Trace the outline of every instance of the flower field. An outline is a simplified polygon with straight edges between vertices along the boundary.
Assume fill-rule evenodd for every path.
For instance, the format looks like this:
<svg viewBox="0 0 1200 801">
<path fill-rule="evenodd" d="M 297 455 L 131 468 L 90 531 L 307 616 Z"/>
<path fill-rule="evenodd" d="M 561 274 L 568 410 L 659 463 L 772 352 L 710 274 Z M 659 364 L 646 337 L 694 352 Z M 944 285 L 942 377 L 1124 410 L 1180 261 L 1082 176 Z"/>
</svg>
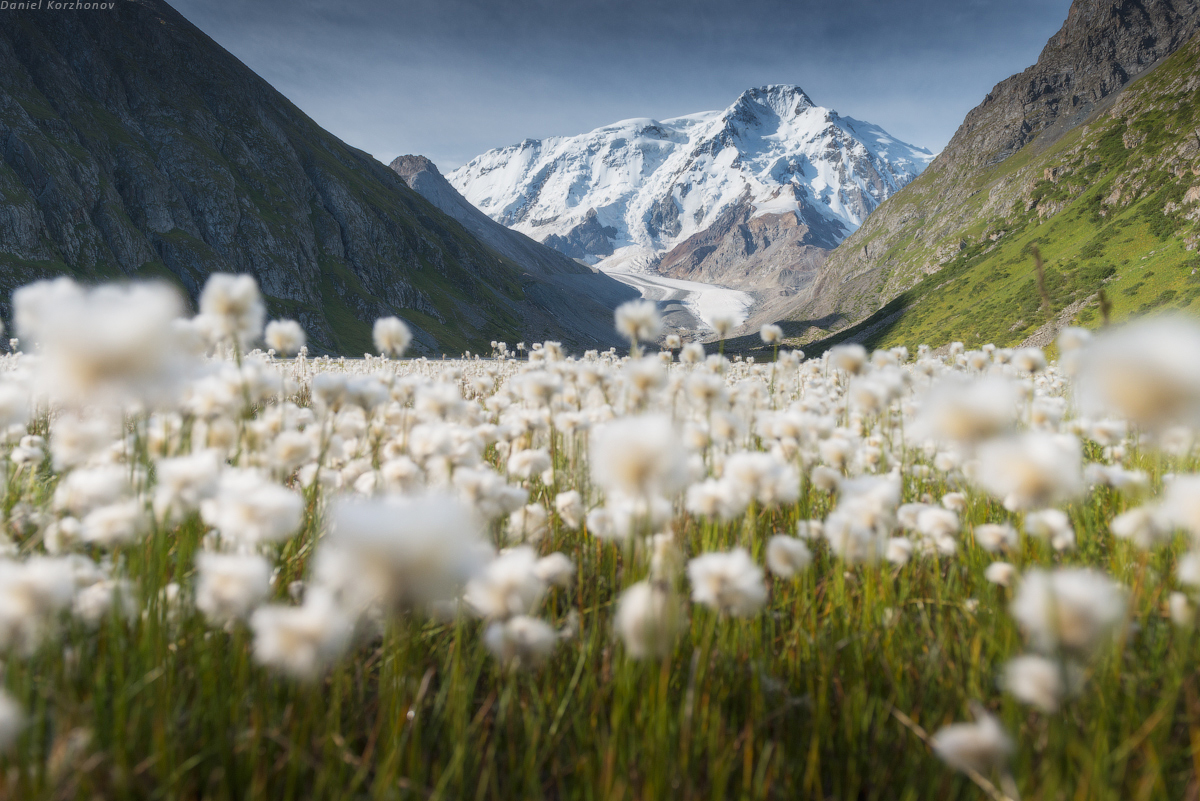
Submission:
<svg viewBox="0 0 1200 801">
<path fill-rule="evenodd" d="M 11 351 L 0 358 L 4 533 L 0 561 L 0 797 L 31 799 L 769 798 L 858 799 L 1200 798 L 1200 683 L 1194 614 L 1200 588 L 1200 491 L 1195 436 L 1200 420 L 1200 326 L 1187 319 L 1156 317 L 1094 332 L 1063 329 L 1052 362 L 1038 349 L 875 351 L 843 344 L 815 359 L 784 349 L 762 364 L 661 336 L 654 304 L 634 301 L 616 312 L 631 353 L 567 354 L 554 342 L 457 360 L 403 359 L 412 334 L 396 317 L 375 322 L 376 354 L 358 360 L 308 356 L 296 321 L 270 321 L 252 278 L 213 275 L 192 317 L 173 290 L 155 283 L 83 288 L 67 279 L 30 285 L 14 293 Z M 768 325 L 762 340 L 779 348 L 780 332 Z"/>
</svg>

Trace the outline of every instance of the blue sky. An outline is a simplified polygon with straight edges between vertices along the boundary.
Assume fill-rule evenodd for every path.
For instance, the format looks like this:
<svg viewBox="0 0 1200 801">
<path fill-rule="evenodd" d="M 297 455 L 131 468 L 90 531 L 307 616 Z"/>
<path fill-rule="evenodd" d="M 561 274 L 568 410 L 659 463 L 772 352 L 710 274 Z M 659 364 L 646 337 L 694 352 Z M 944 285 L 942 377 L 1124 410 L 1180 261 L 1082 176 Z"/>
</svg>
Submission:
<svg viewBox="0 0 1200 801">
<path fill-rule="evenodd" d="M 1068 14 L 1069 0 L 514 0 L 174 0 L 177 9 L 333 133 L 386 162 L 400 154 L 420 152 L 448 171 L 487 149 L 531 138 L 576 134 L 628 117 L 665 117 L 725 107 L 745 88 L 770 83 L 798 83 L 818 104 L 880 125 L 902 140 L 938 151 L 948 142 L 967 111 L 978 104 L 995 83 L 1031 65 Z"/>
</svg>

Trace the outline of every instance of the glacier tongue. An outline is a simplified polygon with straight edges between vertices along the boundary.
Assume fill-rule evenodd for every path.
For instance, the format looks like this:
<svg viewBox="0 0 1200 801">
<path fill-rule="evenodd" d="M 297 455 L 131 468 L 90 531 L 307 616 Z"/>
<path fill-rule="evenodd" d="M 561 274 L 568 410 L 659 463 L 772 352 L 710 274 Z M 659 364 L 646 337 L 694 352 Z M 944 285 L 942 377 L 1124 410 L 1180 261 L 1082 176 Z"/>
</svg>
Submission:
<svg viewBox="0 0 1200 801">
<path fill-rule="evenodd" d="M 773 85 L 747 90 L 727 109 L 661 120 L 638 118 L 621 121 L 581 135 L 532 140 L 486 152 L 447 176 L 456 189 L 489 216 L 569 255 L 608 270 L 646 271 L 671 247 L 707 228 L 733 206 L 750 203 L 754 216 L 792 213 L 810 229 L 811 245 L 830 249 L 855 230 L 881 202 L 919 175 L 934 156 L 927 151 L 899 141 L 878 127 L 818 106 L 797 86 Z"/>
</svg>

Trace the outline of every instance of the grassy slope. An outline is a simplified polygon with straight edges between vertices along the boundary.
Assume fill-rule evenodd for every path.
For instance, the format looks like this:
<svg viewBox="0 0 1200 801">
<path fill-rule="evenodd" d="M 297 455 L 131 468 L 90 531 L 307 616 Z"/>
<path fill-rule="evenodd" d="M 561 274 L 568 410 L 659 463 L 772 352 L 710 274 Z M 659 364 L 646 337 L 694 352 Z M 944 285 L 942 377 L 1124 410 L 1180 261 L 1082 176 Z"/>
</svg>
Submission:
<svg viewBox="0 0 1200 801">
<path fill-rule="evenodd" d="M 1130 88 L 1112 109 L 1088 125 L 1077 127 L 1042 154 L 1032 145 L 977 179 L 977 190 L 970 202 L 982 208 L 990 188 L 1007 179 L 1025 177 L 1026 187 L 1003 216 L 978 215 L 973 225 L 957 234 L 968 246 L 943 269 L 922 279 L 863 322 L 828 341 L 855 338 L 873 346 L 934 344 L 960 339 L 970 347 L 992 341 L 1003 346 L 1019 343 L 1073 302 L 1086 300 L 1103 287 L 1116 320 L 1155 309 L 1195 309 L 1200 294 L 1199 255 L 1187 247 L 1197 239 L 1197 203 L 1177 208 L 1189 188 L 1200 183 L 1194 172 L 1197 155 L 1178 155 L 1196 135 L 1200 101 L 1193 77 L 1200 68 L 1200 41 L 1194 41 Z M 1036 284 L 1033 250 L 1037 246 L 1046 262 L 1046 284 L 1053 308 L 1045 309 Z M 1074 316 L 1074 323 L 1093 327 L 1101 322 L 1095 299 Z M 1117 202 L 1107 203 L 1116 190 L 1121 196 Z"/>
<path fill-rule="evenodd" d="M 185 160 L 189 182 L 235 198 L 241 215 L 254 221 L 239 228 L 241 237 L 254 232 L 266 243 L 294 243 L 302 234 L 299 229 L 331 214 L 315 192 L 294 196 L 272 172 L 271 165 L 292 167 L 296 158 L 312 182 L 336 187 L 338 193 L 364 208 L 378 231 L 393 242 L 358 243 L 359 263 L 322 249 L 316 256 L 321 278 L 313 290 L 296 293 L 306 299 L 267 297 L 272 315 L 303 314 L 316 326 L 317 348 L 355 355 L 371 349 L 370 327 L 375 315 L 397 313 L 431 334 L 445 353 L 484 349 L 491 339 L 521 339 L 519 266 L 487 249 L 454 221 L 396 180 L 387 169 L 328 133 L 180 19 L 175 35 L 180 47 L 210 60 L 205 70 L 251 86 L 242 114 L 231 116 L 211 99 L 206 77 L 182 78 L 172 73 L 172 88 L 183 82 L 189 91 L 157 87 L 153 114 L 137 121 L 155 129 L 154 141 L 128 126 L 72 83 L 59 81 L 52 99 L 27 75 L 12 76 L 10 104 L 0 103 L 0 128 L 16 129 L 37 159 L 61 183 L 74 185 L 76 176 L 96 174 L 101 197 L 111 184 L 111 166 L 120 158 L 116 179 L 125 168 L 167 172 L 163 162 Z M 120 221 L 123 235 L 146 239 L 151 251 L 173 255 L 127 266 L 109 249 L 106 234 L 86 231 L 93 244 L 79 261 L 68 256 L 56 241 L 42 240 L 56 258 L 31 260 L 0 251 L 0 283 L 6 291 L 33 280 L 66 274 L 88 282 L 134 277 L 167 279 L 192 296 L 211 271 L 240 269 L 207 243 L 182 229 L 158 233 L 131 219 L 119 202 L 106 204 L 109 214 Z M 108 67 L 142 87 L 156 87 L 154 54 L 137 45 L 137 29 L 124 33 L 128 46 Z M 256 159 L 233 160 L 191 129 L 197 118 L 224 130 L 224 136 L 253 144 Z M 0 159 L 0 199 L 37 207 L 32 194 L 9 164 Z M 416 290 L 407 294 L 430 304 L 421 310 L 395 304 L 382 294 L 389 278 Z M 287 254 L 268 253 L 276 271 L 305 281 Z M 259 111 L 285 134 L 288 149 L 262 130 Z M 76 228 L 97 228 L 96 212 L 87 209 Z M 384 286 L 364 284 L 363 271 L 385 275 Z M 387 258 L 397 250 L 408 255 L 403 261 Z M 83 191 L 78 206 L 85 209 L 90 192 Z"/>
</svg>

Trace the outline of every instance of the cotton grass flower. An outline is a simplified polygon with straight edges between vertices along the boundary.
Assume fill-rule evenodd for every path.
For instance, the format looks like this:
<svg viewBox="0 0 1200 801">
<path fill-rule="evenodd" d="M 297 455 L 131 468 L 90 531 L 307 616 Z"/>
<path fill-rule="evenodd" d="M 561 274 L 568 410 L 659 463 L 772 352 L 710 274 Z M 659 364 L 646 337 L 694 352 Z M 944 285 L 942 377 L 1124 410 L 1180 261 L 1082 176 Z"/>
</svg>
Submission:
<svg viewBox="0 0 1200 801">
<path fill-rule="evenodd" d="M 661 415 L 644 415 L 625 418 L 605 424 L 593 430 L 590 450 L 592 479 L 608 493 L 634 497 L 670 496 L 682 489 L 687 479 L 686 455 L 679 443 L 679 435 L 668 417 Z"/>
<path fill-rule="evenodd" d="M 990 441 L 980 448 L 975 480 L 987 491 L 1004 502 L 1007 509 L 1016 510 L 1043 508 L 1078 497 L 1084 490 L 1081 471 L 1081 451 L 1079 443 L 1074 437 L 1029 432 L 1018 436 Z"/>
<path fill-rule="evenodd" d="M 790 578 L 808 568 L 812 561 L 812 554 L 803 541 L 786 535 L 776 534 L 769 540 L 766 551 L 766 563 L 769 570 L 775 575 L 781 578 Z"/>
<path fill-rule="evenodd" d="M 484 634 L 483 641 L 488 650 L 502 663 L 511 668 L 536 666 L 544 662 L 553 652 L 558 641 L 557 634 L 549 624 L 539 619 L 524 615 L 520 615 L 501 622 L 492 623 Z"/>
<path fill-rule="evenodd" d="M 240 468 L 226 469 L 218 481 L 218 489 L 214 497 L 200 502 L 201 519 L 217 530 L 228 542 L 249 545 L 278 542 L 294 535 L 301 525 L 303 514 L 303 500 L 297 493 L 272 482 L 257 470 Z"/>
<path fill-rule="evenodd" d="M 75 577 L 70 562 L 63 559 L 36 556 L 22 562 L 0 558 L 0 650 L 15 649 L 27 654 L 31 653 L 48 633 L 57 613 L 68 606 L 72 600 L 75 589 Z"/>
<path fill-rule="evenodd" d="M 306 343 L 306 335 L 299 323 L 293 320 L 276 320 L 268 323 L 265 330 L 264 339 L 267 346 L 273 349 L 278 353 L 289 356 L 299 353 Z"/>
<path fill-rule="evenodd" d="M 616 330 L 626 339 L 630 341 L 635 351 L 639 344 L 653 341 L 661 332 L 662 322 L 656 304 L 649 300 L 633 300 L 623 304 L 616 309 L 614 314 Z"/>
<path fill-rule="evenodd" d="M 731 551 L 707 553 L 690 560 L 687 571 L 692 587 L 692 600 L 724 614 L 743 617 L 756 613 L 766 601 L 766 589 L 763 583 L 763 570 L 753 562 L 748 551 L 743 548 L 737 548 Z"/>
<path fill-rule="evenodd" d="M 737 325 L 737 320 L 733 315 L 722 313 L 718 313 L 709 320 L 709 324 L 717 338 L 720 340 L 725 340 Z"/>
<path fill-rule="evenodd" d="M 991 583 L 1001 586 L 1008 587 L 1012 585 L 1018 574 L 1016 569 L 1012 564 L 1005 562 L 993 562 L 984 570 L 984 578 Z"/>
<path fill-rule="evenodd" d="M 319 588 L 311 588 L 305 595 L 304 603 L 296 607 L 271 605 L 258 608 L 251 617 L 249 623 L 254 633 L 253 652 L 256 662 L 300 680 L 315 680 L 345 652 L 353 632 L 353 619 L 339 608 L 330 594 Z"/>
<path fill-rule="evenodd" d="M 376 350 L 384 355 L 400 358 L 408 348 L 412 340 L 412 334 L 407 324 L 399 318 L 393 316 L 376 319 L 372 329 L 373 340 Z"/>
<path fill-rule="evenodd" d="M 21 338 L 37 346 L 37 381 L 53 398 L 94 407 L 99 404 L 122 405 L 129 401 L 164 402 L 172 397 L 187 370 L 186 360 L 176 345 L 174 322 L 184 308 L 177 292 L 166 285 L 141 283 L 124 287 L 108 285 L 86 290 L 65 277 L 51 282 L 37 282 L 13 292 L 14 311 Z"/>
<path fill-rule="evenodd" d="M 257 340 L 262 333 L 266 311 L 259 292 L 258 284 L 252 276 L 221 273 L 213 273 L 207 281 L 199 299 L 200 315 L 204 318 L 205 324 L 217 340 L 235 340 L 239 346 L 244 348 Z"/>
<path fill-rule="evenodd" d="M 612 626 L 621 639 L 629 656 L 635 659 L 660 658 L 670 654 L 684 618 L 678 599 L 669 588 L 661 583 L 644 581 L 632 585 L 621 594 Z"/>
<path fill-rule="evenodd" d="M 1146 430 L 1161 431 L 1175 423 L 1194 423 L 1200 421 L 1200 327 L 1192 319 L 1176 316 L 1155 316 L 1098 334 L 1083 350 L 1079 367 L 1078 390 L 1081 407 L 1085 414 L 1097 417 L 1110 412 Z"/>
<path fill-rule="evenodd" d="M 503 619 L 511 616 L 533 613 L 546 591 L 548 582 L 539 571 L 539 561 L 533 548 L 525 546 L 504 550 L 478 575 L 467 583 L 464 598 L 469 607 L 482 618 Z"/>
<path fill-rule="evenodd" d="M 195 593 L 196 608 L 214 625 L 223 625 L 234 620 L 246 617 L 254 608 L 266 600 L 270 593 L 271 566 L 264 557 L 256 555 L 207 553 L 201 552 L 196 558 L 198 578 Z"/>
<path fill-rule="evenodd" d="M 1044 653 L 1053 653 L 1060 649 L 1082 655 L 1089 655 L 1123 621 L 1126 608 L 1125 591 L 1105 574 L 1086 568 L 1067 568 L 1048 573 L 1040 569 L 1029 570 L 1024 576 L 1011 605 L 1011 612 L 1034 646 Z"/>
<path fill-rule="evenodd" d="M 954 724 L 942 728 L 932 736 L 932 747 L 935 753 L 949 765 L 959 770 L 973 770 L 982 774 L 1004 767 L 1014 750 L 1014 744 L 995 717 L 980 709 L 975 722 Z"/>
<path fill-rule="evenodd" d="M 482 538 L 482 523 L 469 507 L 454 497 L 433 494 L 414 498 L 396 497 L 336 502 L 332 508 L 330 530 L 323 546 L 345 556 L 345 571 L 336 573 L 335 586 L 351 595 L 372 595 L 386 604 L 396 607 L 430 604 L 454 599 L 468 580 L 480 570 L 491 556 L 491 549 Z"/>
<path fill-rule="evenodd" d="M 1005 667 L 1003 682 L 1004 688 L 1020 701 L 1031 705 L 1048 714 L 1056 713 L 1065 698 L 1078 692 L 1082 679 L 1078 668 L 1072 664 L 1065 664 L 1037 655 L 1023 655 L 1010 660 Z"/>
<path fill-rule="evenodd" d="M 976 542 L 986 551 L 995 552 L 1015 548 L 1019 542 L 1019 536 L 1016 528 L 1009 524 L 982 524 L 975 527 L 973 534 Z"/>
</svg>

